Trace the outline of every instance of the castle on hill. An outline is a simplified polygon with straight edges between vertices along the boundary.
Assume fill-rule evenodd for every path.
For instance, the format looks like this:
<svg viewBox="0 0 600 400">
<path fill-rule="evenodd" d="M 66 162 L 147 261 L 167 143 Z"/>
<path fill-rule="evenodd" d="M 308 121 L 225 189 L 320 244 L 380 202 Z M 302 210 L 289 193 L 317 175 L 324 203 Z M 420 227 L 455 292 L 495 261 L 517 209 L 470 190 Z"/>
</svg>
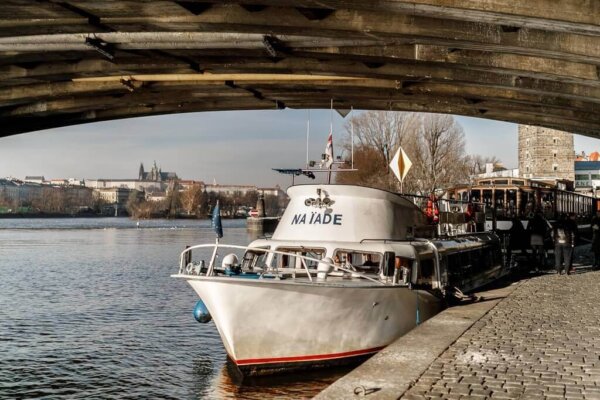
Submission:
<svg viewBox="0 0 600 400">
<path fill-rule="evenodd" d="M 155 160 L 150 172 L 145 172 L 143 163 L 140 163 L 138 178 L 139 181 L 146 181 L 163 182 L 171 180 L 178 179 L 176 172 L 162 172 L 162 168 L 158 168 Z"/>
</svg>

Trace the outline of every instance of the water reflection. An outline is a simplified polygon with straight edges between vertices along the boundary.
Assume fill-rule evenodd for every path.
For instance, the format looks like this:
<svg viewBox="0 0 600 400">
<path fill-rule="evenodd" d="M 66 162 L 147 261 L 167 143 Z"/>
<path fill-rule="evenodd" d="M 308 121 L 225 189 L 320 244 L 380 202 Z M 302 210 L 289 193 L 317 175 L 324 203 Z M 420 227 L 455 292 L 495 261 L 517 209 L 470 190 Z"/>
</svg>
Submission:
<svg viewBox="0 0 600 400">
<path fill-rule="evenodd" d="M 280 375 L 256 377 L 243 377 L 231 360 L 228 359 L 211 383 L 210 390 L 207 394 L 211 399 L 252 399 L 261 400 L 267 398 L 291 398 L 295 399 L 306 398 L 312 398 L 327 386 L 349 372 L 354 366 L 320 369 Z"/>
</svg>

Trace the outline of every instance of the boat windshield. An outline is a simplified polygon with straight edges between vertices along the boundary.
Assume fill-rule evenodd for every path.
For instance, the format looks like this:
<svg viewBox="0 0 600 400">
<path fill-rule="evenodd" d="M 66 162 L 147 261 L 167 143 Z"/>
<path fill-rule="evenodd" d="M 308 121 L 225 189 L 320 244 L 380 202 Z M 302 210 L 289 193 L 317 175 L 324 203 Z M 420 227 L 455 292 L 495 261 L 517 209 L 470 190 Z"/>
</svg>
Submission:
<svg viewBox="0 0 600 400">
<path fill-rule="evenodd" d="M 324 256 L 326 251 L 324 248 L 286 247 L 277 248 L 277 251 L 283 252 L 321 260 Z M 300 269 L 304 268 L 301 257 L 297 257 L 292 255 L 274 254 L 274 258 L 271 265 L 275 266 L 278 268 L 291 268 Z M 306 265 L 309 269 L 312 268 L 316 269 L 318 264 L 316 261 L 308 260 L 305 259 Z"/>
<path fill-rule="evenodd" d="M 263 269 L 266 267 L 266 263 L 269 253 L 267 252 L 263 252 L 258 250 L 254 250 L 248 249 L 244 255 L 242 262 L 242 269 L 247 271 L 251 271 L 257 268 Z M 268 247 L 264 247 L 264 249 L 269 249 Z"/>
<path fill-rule="evenodd" d="M 378 273 L 380 268 L 382 257 L 380 253 L 351 250 L 341 249 L 337 249 L 334 253 L 334 264 L 342 265 L 350 265 L 354 269 L 361 272 L 370 273 Z"/>
</svg>

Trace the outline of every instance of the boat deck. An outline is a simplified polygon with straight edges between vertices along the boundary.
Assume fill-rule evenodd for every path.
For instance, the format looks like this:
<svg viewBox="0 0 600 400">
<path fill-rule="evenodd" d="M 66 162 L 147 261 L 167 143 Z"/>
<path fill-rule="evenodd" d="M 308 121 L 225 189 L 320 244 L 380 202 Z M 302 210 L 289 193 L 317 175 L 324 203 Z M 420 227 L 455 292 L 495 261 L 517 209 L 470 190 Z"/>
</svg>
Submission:
<svg viewBox="0 0 600 400">
<path fill-rule="evenodd" d="M 257 275 L 248 275 L 244 274 L 227 276 L 229 275 L 204 276 L 181 274 L 172 275 L 172 277 L 194 280 L 233 281 L 234 280 L 250 282 L 259 282 L 267 284 L 282 283 L 289 284 L 312 285 L 316 285 L 334 287 L 367 287 L 374 288 L 391 287 L 391 286 L 399 288 L 408 286 L 399 284 L 395 285 L 383 282 L 376 282 L 358 277 L 353 277 L 347 278 L 343 276 L 328 276 L 326 281 L 317 280 L 316 273 L 312 278 L 312 282 L 308 277 L 305 270 L 303 274 L 297 273 L 295 277 L 290 274 L 284 272 L 279 277 L 274 274 L 266 274 L 261 278 Z M 379 277 L 372 275 L 371 278 L 376 279 Z"/>
</svg>

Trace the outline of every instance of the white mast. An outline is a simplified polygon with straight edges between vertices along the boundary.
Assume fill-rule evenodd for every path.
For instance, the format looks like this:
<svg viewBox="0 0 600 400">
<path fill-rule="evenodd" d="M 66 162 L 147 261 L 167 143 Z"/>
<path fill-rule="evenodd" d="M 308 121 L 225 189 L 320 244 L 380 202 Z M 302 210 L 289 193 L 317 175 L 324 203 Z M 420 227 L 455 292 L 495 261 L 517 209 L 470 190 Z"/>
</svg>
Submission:
<svg viewBox="0 0 600 400">
<path fill-rule="evenodd" d="M 331 97 L 330 106 L 330 134 L 332 137 L 333 133 L 333 100 Z M 331 160 L 332 164 L 329 166 L 328 179 L 327 183 L 330 184 L 331 182 L 331 174 L 332 176 L 331 170 L 334 160 Z M 332 159 L 334 154 L 333 149 L 333 139 L 332 142 L 332 150 L 331 148 Z"/>
<path fill-rule="evenodd" d="M 308 109 L 307 129 L 306 136 L 306 168 L 310 167 L 309 166 L 309 145 L 310 125 L 310 109 Z"/>
</svg>

